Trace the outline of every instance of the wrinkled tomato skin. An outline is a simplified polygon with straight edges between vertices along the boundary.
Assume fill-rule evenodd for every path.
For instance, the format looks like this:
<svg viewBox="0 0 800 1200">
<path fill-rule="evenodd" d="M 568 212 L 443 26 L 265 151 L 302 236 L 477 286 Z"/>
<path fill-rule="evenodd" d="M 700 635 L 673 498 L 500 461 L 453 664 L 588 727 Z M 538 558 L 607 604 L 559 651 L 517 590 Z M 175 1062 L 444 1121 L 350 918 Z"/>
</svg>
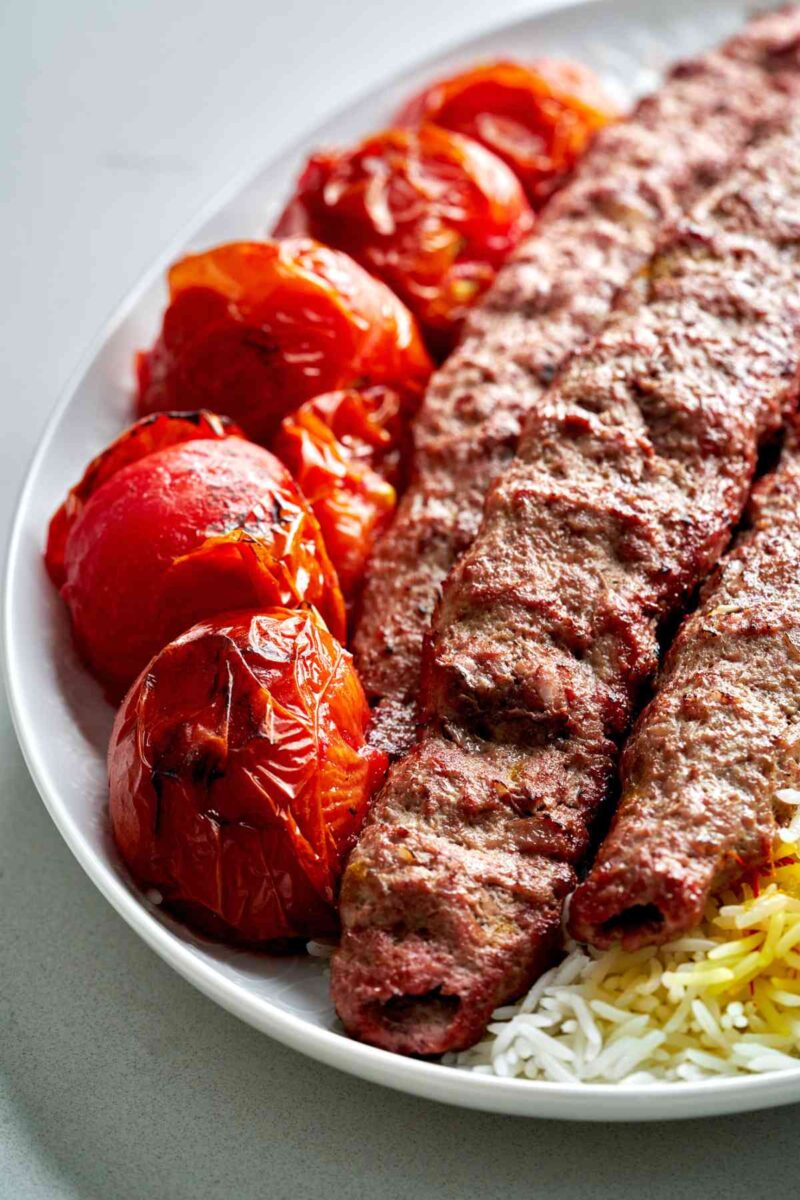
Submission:
<svg viewBox="0 0 800 1200">
<path fill-rule="evenodd" d="M 156 345 L 138 358 L 138 413 L 205 407 L 232 417 L 252 440 L 268 446 L 284 416 L 318 393 L 350 386 L 391 385 L 401 391 L 409 412 L 417 407 L 432 366 L 412 316 L 392 292 L 345 255 L 304 237 L 277 242 L 228 244 L 178 261 L 169 272 L 170 301 Z"/>
<path fill-rule="evenodd" d="M 158 888 L 167 906 L 204 932 L 231 942 L 270 948 L 289 939 L 329 935 L 337 931 L 336 897 L 343 864 L 363 821 L 370 797 L 385 773 L 387 758 L 364 741 L 370 712 L 350 658 L 314 613 L 276 609 L 258 614 L 236 612 L 201 623 L 162 650 L 133 685 L 118 712 L 109 747 L 109 811 L 113 835 L 123 860 L 140 886 Z"/>
<path fill-rule="evenodd" d="M 396 506 L 396 488 L 371 465 L 385 461 L 398 434 L 390 432 L 396 410 L 387 397 L 374 397 L 349 390 L 319 397 L 305 404 L 285 419 L 272 448 L 291 473 L 316 516 L 348 606 L 352 606 L 360 590 L 370 553 L 377 535 L 388 525 Z"/>
<path fill-rule="evenodd" d="M 398 392 L 385 388 L 346 389 L 316 396 L 304 406 L 306 410 L 314 413 L 330 430 L 346 449 L 350 458 L 380 466 L 383 473 L 396 472 L 399 464 L 395 463 L 394 456 L 398 446 L 404 443 L 406 435 L 402 398 Z"/>
<path fill-rule="evenodd" d="M 502 159 L 520 180 L 533 207 L 538 210 L 569 174 L 600 128 L 618 115 L 594 73 L 577 63 L 540 60 L 530 64 L 500 61 L 477 66 L 428 87 L 398 113 L 396 124 L 413 128 L 429 122 L 472 138 Z"/>
<path fill-rule="evenodd" d="M 382 387 L 361 389 L 346 389 L 316 396 L 302 407 L 303 411 L 313 413 L 331 432 L 350 459 L 372 467 L 400 490 L 405 486 L 412 449 L 411 431 L 401 393 L 393 389 Z M 291 413 L 282 424 L 278 439 L 285 424 L 294 417 Z"/>
<path fill-rule="evenodd" d="M 82 512 L 88 500 L 104 483 L 125 466 L 168 446 L 196 440 L 223 440 L 228 437 L 244 435 L 230 420 L 204 410 L 180 414 L 159 413 L 136 422 L 99 454 L 88 466 L 78 484 L 74 486 L 50 522 L 45 558 L 46 567 L 53 583 L 60 588 L 65 582 L 64 554 L 69 533 Z"/>
<path fill-rule="evenodd" d="M 532 211 L 516 178 L 506 165 L 476 142 L 430 124 L 418 130 L 392 129 L 370 136 L 349 152 L 323 152 L 310 157 L 293 197 L 276 226 L 276 234 L 304 233 L 342 249 L 390 286 L 417 317 L 433 350 L 440 355 L 452 347 L 465 313 L 488 288 L 498 267 L 533 225 Z"/>
<path fill-rule="evenodd" d="M 313 604 L 338 636 L 343 636 L 345 619 L 343 599 L 316 520 L 282 464 L 269 451 L 232 436 L 222 441 L 191 441 L 166 447 L 121 468 L 90 496 L 67 536 L 64 557 L 64 580 L 61 593 L 69 609 L 76 646 L 111 700 L 117 700 L 159 647 L 201 618 L 229 608 Z"/>
</svg>

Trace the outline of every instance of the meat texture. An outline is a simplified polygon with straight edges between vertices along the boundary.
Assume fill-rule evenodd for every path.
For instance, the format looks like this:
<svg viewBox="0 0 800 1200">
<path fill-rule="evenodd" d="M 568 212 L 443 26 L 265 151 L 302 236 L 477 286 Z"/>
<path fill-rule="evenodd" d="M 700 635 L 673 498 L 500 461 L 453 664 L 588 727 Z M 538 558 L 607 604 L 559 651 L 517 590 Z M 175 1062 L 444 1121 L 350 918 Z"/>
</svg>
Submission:
<svg viewBox="0 0 800 1200">
<path fill-rule="evenodd" d="M 375 550 L 354 639 L 354 656 L 374 712 L 371 739 L 396 757 L 413 743 L 422 646 L 444 578 L 477 533 L 487 488 L 514 455 L 524 416 L 535 408 L 566 357 L 600 329 L 619 289 L 648 261 L 667 223 L 690 206 L 712 182 L 722 179 L 753 134 L 783 106 L 782 89 L 795 83 L 800 10 L 795 8 L 753 22 L 721 50 L 676 67 L 659 93 L 641 102 L 629 121 L 603 129 L 571 182 L 548 205 L 533 235 L 501 272 L 485 302 L 470 317 L 463 342 L 432 381 L 416 422 L 413 475 L 393 525 Z"/>
<path fill-rule="evenodd" d="M 403 1052 L 428 1054 L 469 1045 L 480 1036 L 494 1007 L 521 992 L 544 966 L 557 943 L 562 905 L 587 849 L 591 823 L 615 776 L 618 743 L 627 731 L 635 704 L 657 665 L 659 623 L 674 616 L 723 551 L 746 502 L 760 442 L 778 430 L 796 398 L 800 360 L 800 119 L 747 154 L 738 171 L 673 230 L 602 333 L 570 362 L 527 421 L 518 456 L 490 491 L 479 536 L 449 577 L 433 625 L 422 689 L 426 733 L 405 759 L 392 768 L 345 873 L 341 901 L 343 941 L 333 966 L 333 996 L 346 1027 L 366 1040 Z"/>
<path fill-rule="evenodd" d="M 622 797 L 613 825 L 585 882 L 576 890 L 570 911 L 572 932 L 579 938 L 604 947 L 618 940 L 628 948 L 667 941 L 691 929 L 701 920 L 708 896 L 729 881 L 769 862 L 778 828 L 793 810 L 785 803 L 800 786 L 800 429 L 795 428 L 777 470 L 758 483 L 750 503 L 747 529 L 705 587 L 699 608 L 684 624 L 665 661 L 656 695 L 644 712 L 624 752 Z"/>
</svg>

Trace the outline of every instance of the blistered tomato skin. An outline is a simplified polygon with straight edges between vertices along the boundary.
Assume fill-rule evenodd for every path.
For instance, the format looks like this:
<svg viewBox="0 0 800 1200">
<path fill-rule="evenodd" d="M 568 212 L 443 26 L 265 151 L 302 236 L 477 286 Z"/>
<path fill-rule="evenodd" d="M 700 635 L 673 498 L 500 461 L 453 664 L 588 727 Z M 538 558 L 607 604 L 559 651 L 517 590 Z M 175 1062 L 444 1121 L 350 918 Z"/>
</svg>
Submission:
<svg viewBox="0 0 800 1200">
<path fill-rule="evenodd" d="M 500 158 L 511 168 L 525 189 L 530 201 L 537 211 L 571 171 L 599 129 L 618 115 L 595 75 L 580 64 L 547 60 L 527 64 L 501 61 L 478 66 L 434 84 L 410 101 L 397 116 L 397 124 L 414 128 L 428 122 L 475 139 Z"/>
<path fill-rule="evenodd" d="M 104 483 L 125 466 L 168 446 L 196 440 L 223 440 L 228 437 L 242 436 L 241 431 L 230 421 L 211 412 L 201 410 L 195 412 L 180 414 L 160 413 L 136 422 L 91 461 L 78 484 L 72 488 L 50 522 L 45 557 L 46 567 L 53 583 L 60 588 L 65 582 L 65 548 L 70 531 L 80 516 L 88 500 Z"/>
<path fill-rule="evenodd" d="M 488 288 L 498 267 L 533 225 L 532 211 L 516 178 L 503 162 L 473 141 L 429 124 L 421 129 L 391 129 L 367 138 L 351 151 L 319 153 L 311 157 L 275 230 L 278 236 L 303 232 L 345 251 L 391 287 L 417 317 L 430 343 L 439 354 L 452 346 L 466 311 Z"/>
<path fill-rule="evenodd" d="M 65 539 L 61 593 L 69 609 L 75 640 L 82 657 L 112 700 L 118 700 L 151 656 L 171 639 L 205 616 L 237 607 L 315 605 L 336 635 L 344 636 L 344 602 L 316 520 L 282 464 L 266 450 L 233 436 L 220 440 L 195 440 L 167 446 L 120 468 L 89 496 Z"/>
<path fill-rule="evenodd" d="M 116 719 L 109 750 L 109 808 L 113 834 L 121 855 L 139 885 L 159 889 L 167 906 L 210 936 L 257 947 L 336 932 L 336 895 L 344 861 L 362 824 L 370 797 L 386 770 L 386 758 L 364 742 L 369 710 L 349 656 L 313 613 L 277 609 L 259 614 L 234 613 L 203 622 L 163 649 L 131 688 Z"/>
<path fill-rule="evenodd" d="M 279 242 L 228 244 L 178 261 L 169 272 L 170 301 L 160 337 L 151 351 L 138 357 L 138 413 L 205 407 L 232 417 L 252 440 L 268 445 L 284 417 L 314 395 L 350 386 L 391 385 L 399 390 L 409 411 L 416 409 L 432 366 L 412 316 L 392 292 L 345 255 L 303 237 Z"/>
<path fill-rule="evenodd" d="M 314 398 L 284 420 L 272 448 L 290 471 L 317 518 L 329 554 L 336 570 L 346 602 L 352 606 L 360 590 L 370 552 L 378 533 L 388 525 L 396 505 L 396 490 L 383 474 L 393 472 L 392 453 L 399 435 L 396 429 L 397 407 L 390 396 L 345 391 Z"/>
</svg>

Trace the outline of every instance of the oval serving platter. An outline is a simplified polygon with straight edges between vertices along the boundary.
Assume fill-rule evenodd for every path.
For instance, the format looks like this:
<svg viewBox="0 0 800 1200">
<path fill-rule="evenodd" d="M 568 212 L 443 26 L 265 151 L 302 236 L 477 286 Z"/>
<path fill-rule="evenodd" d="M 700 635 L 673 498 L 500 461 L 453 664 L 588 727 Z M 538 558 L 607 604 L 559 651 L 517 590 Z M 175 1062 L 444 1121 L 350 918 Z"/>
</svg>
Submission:
<svg viewBox="0 0 800 1200">
<path fill-rule="evenodd" d="M 396 1056 L 349 1040 L 338 1026 L 328 997 L 326 972 L 320 960 L 306 957 L 272 959 L 204 942 L 164 915 L 135 889 L 115 853 L 105 823 L 105 747 L 114 715 L 74 656 L 64 611 L 45 574 L 41 556 L 48 518 L 90 458 L 131 420 L 132 352 L 153 340 L 165 299 L 164 268 L 181 253 L 227 240 L 263 236 L 280 207 L 306 153 L 320 144 L 346 143 L 389 119 L 401 100 L 442 72 L 483 57 L 548 55 L 578 59 L 598 71 L 623 103 L 652 88 L 666 64 L 716 43 L 735 30 L 757 6 L 738 0 L 672 0 L 667 6 L 652 0 L 585 0 L 488 31 L 420 65 L 348 106 L 246 182 L 233 185 L 179 243 L 169 248 L 112 320 L 51 418 L 30 468 L 20 501 L 10 540 L 5 593 L 6 680 L 13 718 L 30 772 L 59 831 L 91 879 L 132 928 L 182 976 L 235 1015 L 286 1044 L 321 1061 L 364 1078 L 428 1098 L 477 1109 L 538 1117 L 615 1120 L 661 1119 L 728 1113 L 800 1100 L 800 1068 L 764 1076 L 638 1086 L 567 1084 L 497 1078 Z"/>
</svg>

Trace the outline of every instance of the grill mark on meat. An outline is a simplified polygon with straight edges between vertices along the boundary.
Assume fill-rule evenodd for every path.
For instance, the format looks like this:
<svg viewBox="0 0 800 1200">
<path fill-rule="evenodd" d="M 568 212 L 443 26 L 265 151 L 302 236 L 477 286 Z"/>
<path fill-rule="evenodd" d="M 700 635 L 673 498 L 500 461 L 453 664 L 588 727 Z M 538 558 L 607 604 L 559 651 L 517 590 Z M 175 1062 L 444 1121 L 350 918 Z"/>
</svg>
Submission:
<svg viewBox="0 0 800 1200">
<path fill-rule="evenodd" d="M 513 459 L 524 418 L 537 405 L 570 354 L 600 330 L 622 287 L 647 263 L 666 224 L 689 207 L 710 183 L 722 179 L 745 145 L 768 128 L 782 103 L 781 92 L 796 75 L 800 14 L 794 10 L 755 21 L 720 51 L 676 67 L 660 91 L 640 103 L 629 121 L 602 130 L 571 182 L 549 203 L 533 235 L 502 270 L 483 304 L 471 314 L 462 343 L 434 378 L 416 423 L 413 475 L 393 523 L 374 551 L 353 644 L 357 666 L 374 711 L 370 739 L 396 757 L 413 743 L 423 642 L 446 575 L 477 534 L 487 488 Z M 639 299 L 631 292 L 624 303 Z"/>
<path fill-rule="evenodd" d="M 746 528 L 703 590 L 699 608 L 683 625 L 664 663 L 656 693 L 640 719 L 623 755 L 621 800 L 615 819 L 585 882 L 577 889 L 570 912 L 571 928 L 576 937 L 604 947 L 619 939 L 628 948 L 671 940 L 698 924 L 709 896 L 735 878 L 767 864 L 778 826 L 792 811 L 775 796 L 784 787 L 800 787 L 800 427 L 796 424 L 776 470 L 758 483 L 750 503 Z"/>
<path fill-rule="evenodd" d="M 593 342 L 572 359 L 527 423 L 514 463 L 491 488 L 479 536 L 446 581 L 426 652 L 423 686 L 425 735 L 392 769 L 345 872 L 341 896 L 342 946 L 333 963 L 333 996 L 345 1025 L 364 1039 L 407 1053 L 435 1053 L 468 1045 L 480 1035 L 494 1009 L 528 985 L 557 945 L 561 907 L 587 849 L 592 820 L 613 787 L 618 745 L 657 663 L 659 624 L 682 606 L 721 554 L 745 505 L 761 442 L 779 429 L 796 398 L 800 365 L 800 118 L 794 116 L 787 128 L 747 155 L 737 173 L 670 235 L 647 269 L 647 288 L 636 287 L 640 307 L 625 304 Z M 460 1001 L 445 1021 L 440 1004 L 429 1026 L 422 1001 L 384 1022 L 381 1007 L 388 999 L 434 993 Z M 420 921 L 428 932 L 423 942 L 414 932 Z"/>
</svg>

